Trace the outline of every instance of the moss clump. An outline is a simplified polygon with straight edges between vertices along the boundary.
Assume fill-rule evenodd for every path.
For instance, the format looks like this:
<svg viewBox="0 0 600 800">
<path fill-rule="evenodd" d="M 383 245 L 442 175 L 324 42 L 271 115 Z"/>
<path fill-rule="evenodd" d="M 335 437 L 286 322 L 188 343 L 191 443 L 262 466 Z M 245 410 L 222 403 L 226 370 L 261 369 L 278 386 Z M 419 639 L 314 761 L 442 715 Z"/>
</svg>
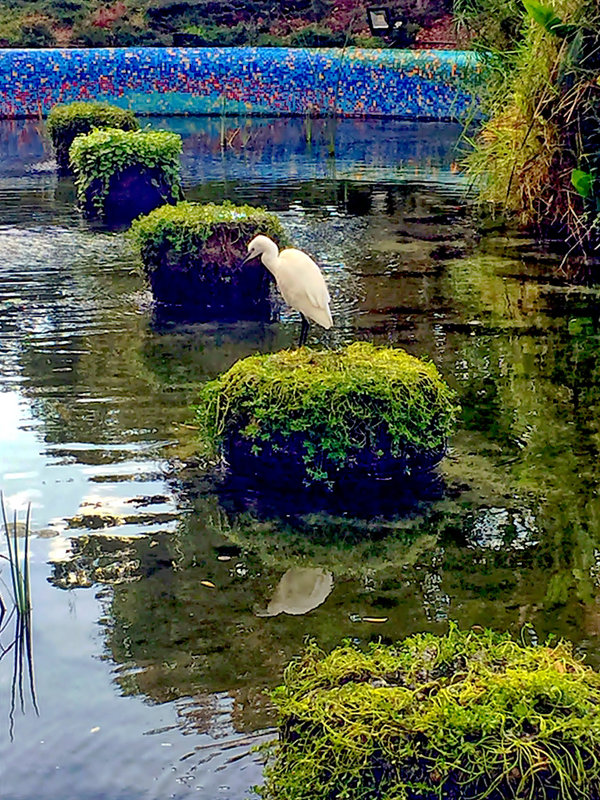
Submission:
<svg viewBox="0 0 600 800">
<path fill-rule="evenodd" d="M 214 447 L 221 446 L 228 462 L 235 471 L 263 475 L 271 473 L 278 485 L 289 480 L 322 483 L 338 482 L 350 477 L 367 479 L 388 478 L 430 468 L 442 457 L 456 410 L 454 394 L 440 376 L 434 364 L 421 361 L 402 350 L 375 346 L 368 343 L 355 343 L 340 351 L 315 352 L 305 348 L 249 357 L 236 363 L 229 371 L 203 388 L 199 415 L 208 440 Z"/>
<path fill-rule="evenodd" d="M 129 131 L 138 129 L 139 125 L 132 111 L 101 103 L 89 103 L 77 102 L 66 105 L 57 105 L 52 108 L 47 119 L 47 131 L 51 138 L 59 168 L 66 170 L 69 166 L 69 151 L 72 143 L 78 135 L 89 133 L 95 128 L 111 128 Z"/>
<path fill-rule="evenodd" d="M 193 306 L 200 312 L 249 317 L 270 315 L 268 271 L 257 261 L 242 265 L 242 261 L 247 254 L 246 244 L 258 233 L 266 234 L 281 246 L 287 244 L 287 238 L 277 216 L 260 208 L 247 205 L 239 206 L 226 202 L 220 205 L 182 202 L 173 207 L 161 207 L 133 224 L 132 234 L 139 249 L 142 261 L 156 299 L 165 302 Z"/>
<path fill-rule="evenodd" d="M 447 635 L 420 634 L 408 638 L 394 646 L 374 645 L 365 653 L 349 643 L 325 656 L 314 644 L 286 669 L 284 683 L 273 695 L 280 717 L 280 738 L 261 793 L 265 800 L 328 800 L 332 798 L 398 800 L 541 798 L 567 800 L 600 798 L 600 676 L 573 656 L 571 645 L 562 642 L 553 646 L 525 647 L 493 631 L 462 632 L 452 625 Z"/>
<path fill-rule="evenodd" d="M 79 200 L 88 216 L 99 216 L 109 221 L 129 221 L 140 214 L 147 213 L 161 204 L 177 202 L 182 193 L 179 172 L 179 157 L 182 147 L 181 136 L 165 131 L 124 131 L 116 129 L 100 129 L 74 139 L 70 152 L 70 162 L 76 174 L 76 183 Z"/>
</svg>

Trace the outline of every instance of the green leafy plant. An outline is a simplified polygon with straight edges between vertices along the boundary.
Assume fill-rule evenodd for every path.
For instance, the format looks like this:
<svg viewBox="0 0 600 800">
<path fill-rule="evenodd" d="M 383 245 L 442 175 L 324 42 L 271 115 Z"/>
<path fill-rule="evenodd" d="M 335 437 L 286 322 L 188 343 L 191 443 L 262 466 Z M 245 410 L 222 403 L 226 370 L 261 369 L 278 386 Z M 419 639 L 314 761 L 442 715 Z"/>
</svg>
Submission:
<svg viewBox="0 0 600 800">
<path fill-rule="evenodd" d="M 348 36 L 344 30 L 338 30 L 334 31 L 327 27 L 320 25 L 309 25 L 291 33 L 289 37 L 289 46 L 296 47 L 318 48 L 321 47 L 343 47 L 348 44 Z"/>
<path fill-rule="evenodd" d="M 557 16 L 552 8 L 543 5 L 536 0 L 522 0 L 524 6 L 529 16 L 548 31 L 553 32 L 556 27 L 563 24 L 561 19 Z"/>
<path fill-rule="evenodd" d="M 594 186 L 594 177 L 591 173 L 578 169 L 574 169 L 571 174 L 571 181 L 578 194 L 585 199 L 589 198 L 592 195 Z"/>
<path fill-rule="evenodd" d="M 33 3 L 11 7 L 7 4 L 0 2 L 0 47 L 29 47 L 33 48 L 55 46 L 56 42 L 55 35 L 52 26 L 53 20 L 51 16 L 47 14 L 45 8 Z"/>
<path fill-rule="evenodd" d="M 204 439 L 215 453 L 221 446 L 229 463 L 240 455 L 254 461 L 252 468 L 259 471 L 273 463 L 280 474 L 282 463 L 291 475 L 296 468 L 306 482 L 335 482 L 345 471 L 362 470 L 375 476 L 379 470 L 406 473 L 435 464 L 443 454 L 457 409 L 454 394 L 442 379 L 434 365 L 420 360 L 401 350 L 357 342 L 339 351 L 316 352 L 306 348 L 250 357 L 237 362 L 228 372 L 204 386 L 201 392 L 198 413 Z"/>
<path fill-rule="evenodd" d="M 63 170 L 69 167 L 69 151 L 72 143 L 78 135 L 91 132 L 95 128 L 110 128 L 130 131 L 139 129 L 139 125 L 132 111 L 107 104 L 76 102 L 71 104 L 54 106 L 49 113 L 46 125 L 54 147 L 58 164 Z"/>
<path fill-rule="evenodd" d="M 206 25 L 190 25 L 186 27 L 182 33 L 189 37 L 187 43 L 196 46 L 218 46 L 222 47 L 231 46 L 240 46 L 249 44 L 249 33 L 248 26 L 243 23 L 239 23 L 234 26 Z"/>
<path fill-rule="evenodd" d="M 460 35 L 469 40 L 472 46 L 479 50 L 488 58 L 494 54 L 513 50 L 522 39 L 524 24 L 523 8 L 520 0 L 454 0 L 453 13 L 455 24 Z"/>
<path fill-rule="evenodd" d="M 127 171 L 147 176 L 149 182 L 163 194 L 163 202 L 174 202 L 181 196 L 180 168 L 179 157 L 182 147 L 180 135 L 164 131 L 126 131 L 115 129 L 101 129 L 77 137 L 73 142 L 70 152 L 70 163 L 76 175 L 76 185 L 80 203 L 89 209 L 91 205 L 100 216 L 104 215 L 106 198 L 111 190 Z"/>
<path fill-rule="evenodd" d="M 349 642 L 325 655 L 313 642 L 285 671 L 284 684 L 271 695 L 279 711 L 279 742 L 272 745 L 262 796 L 265 800 L 367 800 L 441 800 L 445 798 L 469 798 L 473 800 L 503 800 L 513 798 L 597 799 L 600 795 L 600 675 L 575 657 L 568 642 L 528 647 L 492 630 L 461 631 L 452 623 L 447 635 L 417 634 L 394 645 L 372 644 L 366 652 Z"/>
</svg>

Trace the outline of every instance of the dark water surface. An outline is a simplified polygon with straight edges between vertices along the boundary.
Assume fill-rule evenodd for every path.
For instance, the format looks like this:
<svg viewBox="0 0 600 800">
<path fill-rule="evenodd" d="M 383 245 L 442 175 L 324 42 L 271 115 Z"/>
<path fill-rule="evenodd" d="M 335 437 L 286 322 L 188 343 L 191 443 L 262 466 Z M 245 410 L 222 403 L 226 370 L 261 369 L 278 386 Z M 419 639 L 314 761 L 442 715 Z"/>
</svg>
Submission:
<svg viewBox="0 0 600 800">
<path fill-rule="evenodd" d="M 283 310 L 280 323 L 201 323 L 177 320 L 153 306 L 124 234 L 91 229 L 75 212 L 72 182 L 56 177 L 42 127 L 32 122 L 0 123 L 0 484 L 12 509 L 33 503 L 32 579 L 33 639 L 38 717 L 24 676 L 21 703 L 19 667 L 10 650 L 0 661 L 0 795 L 3 800 L 99 800 L 189 798 L 240 800 L 261 775 L 261 764 L 251 749 L 275 723 L 264 689 L 279 683 L 282 667 L 309 634 L 329 648 L 345 637 L 394 639 L 418 630 L 444 631 L 449 618 L 463 625 L 493 625 L 532 640 L 552 634 L 569 636 L 594 665 L 600 664 L 600 506 L 597 462 L 600 442 L 600 293 L 550 277 L 557 260 L 525 239 L 475 231 L 455 162 L 458 127 L 431 123 L 175 119 L 151 122 L 179 131 L 184 138 L 184 183 L 191 199 L 257 201 L 279 212 L 297 245 L 310 251 L 321 264 L 331 286 L 334 330 L 312 329 L 310 344 L 332 346 L 360 339 L 405 347 L 414 355 L 431 357 L 461 397 L 462 420 L 427 501 L 402 514 L 402 498 L 386 507 L 310 509 L 290 495 L 277 500 L 243 486 L 216 486 L 189 460 L 195 451 L 191 409 L 200 384 L 248 354 L 292 346 L 300 332 L 297 317 Z M 7 563 L 0 559 L 0 596 L 10 597 Z M 10 646 L 13 620 L 0 633 L 1 648 Z"/>
</svg>

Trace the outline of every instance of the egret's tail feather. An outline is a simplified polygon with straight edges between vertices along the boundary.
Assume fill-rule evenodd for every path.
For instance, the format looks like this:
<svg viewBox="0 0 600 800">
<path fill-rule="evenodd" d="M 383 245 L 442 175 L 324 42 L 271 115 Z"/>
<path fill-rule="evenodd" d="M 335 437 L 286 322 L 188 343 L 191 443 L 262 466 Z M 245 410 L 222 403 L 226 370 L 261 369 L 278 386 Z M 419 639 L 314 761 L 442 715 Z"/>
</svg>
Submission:
<svg viewBox="0 0 600 800">
<path fill-rule="evenodd" d="M 311 319 L 326 329 L 330 329 L 333 325 L 333 321 L 330 309 L 328 307 L 324 308 L 316 308 L 311 309 L 310 315 L 309 315 Z"/>
</svg>

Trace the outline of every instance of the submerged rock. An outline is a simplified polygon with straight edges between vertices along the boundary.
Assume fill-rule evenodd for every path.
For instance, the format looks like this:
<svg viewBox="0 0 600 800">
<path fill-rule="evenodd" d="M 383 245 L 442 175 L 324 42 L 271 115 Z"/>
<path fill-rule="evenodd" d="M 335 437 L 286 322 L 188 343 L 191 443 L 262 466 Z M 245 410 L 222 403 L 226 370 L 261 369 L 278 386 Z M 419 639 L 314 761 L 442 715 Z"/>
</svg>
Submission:
<svg viewBox="0 0 600 800">
<path fill-rule="evenodd" d="M 16 535 L 19 538 L 25 538 L 27 535 L 39 538 L 52 538 L 58 536 L 60 532 L 58 529 L 49 527 L 38 529 L 29 527 L 22 521 L 13 522 L 8 522 L 8 533 L 12 536 Z"/>
</svg>

